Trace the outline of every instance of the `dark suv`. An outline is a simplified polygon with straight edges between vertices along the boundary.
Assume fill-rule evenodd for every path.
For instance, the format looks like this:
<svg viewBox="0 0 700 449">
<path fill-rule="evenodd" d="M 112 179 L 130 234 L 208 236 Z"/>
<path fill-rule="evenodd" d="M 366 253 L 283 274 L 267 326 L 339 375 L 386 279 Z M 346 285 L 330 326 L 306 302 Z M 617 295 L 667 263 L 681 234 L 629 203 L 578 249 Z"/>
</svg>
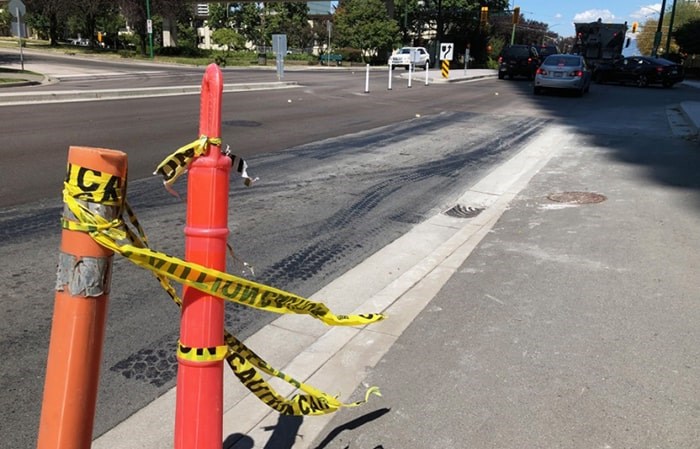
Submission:
<svg viewBox="0 0 700 449">
<path fill-rule="evenodd" d="M 516 76 L 524 76 L 532 80 L 540 62 L 539 54 L 534 46 L 528 45 L 506 45 L 503 49 L 498 59 L 499 64 L 498 79 L 504 79 L 507 75 L 510 79 Z"/>
<path fill-rule="evenodd" d="M 538 56 L 542 62 L 549 56 L 553 54 L 559 54 L 561 53 L 556 45 L 542 45 L 538 47 L 537 48 Z"/>
</svg>

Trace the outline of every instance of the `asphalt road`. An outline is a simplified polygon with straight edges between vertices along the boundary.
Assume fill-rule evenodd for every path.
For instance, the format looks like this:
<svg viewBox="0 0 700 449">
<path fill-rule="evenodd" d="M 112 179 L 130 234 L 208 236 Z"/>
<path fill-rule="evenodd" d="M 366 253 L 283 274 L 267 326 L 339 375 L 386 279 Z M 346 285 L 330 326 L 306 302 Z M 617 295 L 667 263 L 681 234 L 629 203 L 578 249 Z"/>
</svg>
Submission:
<svg viewBox="0 0 700 449">
<path fill-rule="evenodd" d="M 529 82 L 488 80 L 472 83 L 373 90 L 369 95 L 362 92 L 364 73 L 341 71 L 329 73 L 294 73 L 301 87 L 292 90 L 225 94 L 222 139 L 249 162 L 251 174 L 262 178 L 253 188 L 244 188 L 235 178 L 231 184 L 230 216 L 231 238 L 238 259 L 229 263 L 229 270 L 307 296 L 429 216 L 451 207 L 456 196 L 514 153 L 551 122 L 567 125 L 590 137 L 590 143 L 618 142 L 646 148 L 668 142 L 669 130 L 665 107 L 698 94 L 684 85 L 671 90 L 595 85 L 584 99 L 558 95 L 533 97 Z M 51 317 L 56 254 L 59 242 L 60 188 L 67 149 L 70 145 L 99 146 L 127 151 L 130 164 L 129 199 L 150 236 L 153 247 L 175 255 L 183 253 L 184 204 L 165 193 L 150 173 L 165 155 L 196 137 L 198 118 L 198 97 L 186 96 L 139 100 L 3 107 L 0 191 L 0 258 L 5 262 L 0 273 L 0 303 L 5 311 L 0 326 L 4 362 L 0 374 L 0 418 L 4 423 L 1 438 L 10 449 L 32 447 L 36 438 Z M 116 259 L 95 431 L 102 434 L 174 384 L 178 312 L 150 276 L 123 260 Z M 238 307 L 228 307 L 226 322 L 231 331 L 244 338 L 274 317 Z M 254 267 L 254 274 L 241 264 L 244 260 Z M 184 182 L 176 188 L 185 193 Z"/>
</svg>

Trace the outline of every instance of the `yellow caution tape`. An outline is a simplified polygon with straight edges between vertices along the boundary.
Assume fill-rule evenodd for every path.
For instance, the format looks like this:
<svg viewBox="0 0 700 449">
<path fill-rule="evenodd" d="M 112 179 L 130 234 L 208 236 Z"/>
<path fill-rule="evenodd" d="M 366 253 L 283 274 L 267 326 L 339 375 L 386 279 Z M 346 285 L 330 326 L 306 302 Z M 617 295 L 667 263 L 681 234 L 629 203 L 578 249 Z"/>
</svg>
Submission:
<svg viewBox="0 0 700 449">
<path fill-rule="evenodd" d="M 380 314 L 352 315 L 334 315 L 324 304 L 311 301 L 290 293 L 175 258 L 148 248 L 146 236 L 135 214 L 125 200 L 122 212 L 128 216 L 128 224 L 120 219 L 109 222 L 102 217 L 93 213 L 80 199 L 90 202 L 99 202 L 99 198 L 110 204 L 119 204 L 126 183 L 122 179 L 69 165 L 64 191 L 64 202 L 78 221 L 63 219 L 63 225 L 66 229 L 87 232 L 100 244 L 126 257 L 134 263 L 150 270 L 157 278 L 164 289 L 180 308 L 183 304 L 168 279 L 188 285 L 220 298 L 261 309 L 281 313 L 309 314 L 329 325 L 363 325 L 383 320 L 384 316 Z M 206 362 L 226 360 L 230 368 L 248 390 L 273 409 L 284 415 L 317 415 L 331 413 L 343 407 L 353 407 L 365 403 L 371 394 L 382 396 L 376 387 L 368 388 L 364 400 L 346 404 L 334 397 L 303 383 L 272 367 L 230 333 L 224 329 L 224 340 L 227 345 L 208 348 L 191 348 L 178 343 L 178 358 L 196 362 Z M 277 393 L 257 370 L 285 381 L 305 393 L 286 398 Z M 128 240 L 129 244 L 119 243 Z"/>
<path fill-rule="evenodd" d="M 227 357 L 229 349 L 228 345 L 199 348 L 189 347 L 184 345 L 180 342 L 178 342 L 177 357 L 180 359 L 192 362 L 206 362 L 219 361 L 223 360 Z"/>
<path fill-rule="evenodd" d="M 227 362 L 234 373 L 248 390 L 269 406 L 283 415 L 294 415 L 298 416 L 327 414 L 334 412 L 343 407 L 355 407 L 363 404 L 368 401 L 370 395 L 382 396 L 377 387 L 371 387 L 366 391 L 364 400 L 351 403 L 344 403 L 334 397 L 315 388 L 298 381 L 284 373 L 271 367 L 241 342 L 226 331 L 225 339 L 230 349 L 230 354 L 227 358 Z M 278 394 L 265 380 L 256 368 L 272 376 L 277 377 L 307 394 L 297 394 L 290 398 L 286 398 Z"/>
<path fill-rule="evenodd" d="M 122 193 L 125 180 L 117 176 L 95 170 L 85 168 L 68 163 L 64 186 L 69 196 L 79 200 L 97 203 L 110 206 L 122 204 Z"/>
<path fill-rule="evenodd" d="M 221 138 L 212 138 L 202 135 L 196 140 L 178 149 L 159 164 L 153 175 L 160 175 L 163 179 L 166 189 L 170 190 L 173 183 L 184 173 L 195 158 L 205 154 L 210 144 L 220 146 L 221 142 Z"/>
</svg>

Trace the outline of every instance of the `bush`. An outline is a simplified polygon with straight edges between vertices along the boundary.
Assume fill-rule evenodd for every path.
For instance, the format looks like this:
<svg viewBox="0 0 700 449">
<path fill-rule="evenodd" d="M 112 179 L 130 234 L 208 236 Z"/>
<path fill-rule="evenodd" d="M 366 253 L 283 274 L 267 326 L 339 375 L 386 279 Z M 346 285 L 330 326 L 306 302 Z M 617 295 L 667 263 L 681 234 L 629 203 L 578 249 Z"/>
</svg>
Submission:
<svg viewBox="0 0 700 449">
<path fill-rule="evenodd" d="M 193 58 L 203 57 L 207 56 L 207 51 L 195 47 L 185 46 L 180 46 L 176 47 L 161 47 L 156 50 L 156 54 L 160 56 L 165 56 L 176 57 L 180 56 L 185 57 L 195 57 Z"/>
<path fill-rule="evenodd" d="M 217 55 L 214 60 L 215 63 L 221 67 L 226 67 L 226 65 L 227 61 L 225 56 L 221 55 Z"/>
<path fill-rule="evenodd" d="M 344 61 L 355 62 L 362 62 L 362 55 L 361 50 L 348 47 L 338 49 L 333 53 L 337 53 L 342 55 Z"/>
<path fill-rule="evenodd" d="M 498 70 L 499 66 L 498 60 L 490 57 L 489 56 L 486 62 L 486 68 L 491 69 Z"/>
</svg>

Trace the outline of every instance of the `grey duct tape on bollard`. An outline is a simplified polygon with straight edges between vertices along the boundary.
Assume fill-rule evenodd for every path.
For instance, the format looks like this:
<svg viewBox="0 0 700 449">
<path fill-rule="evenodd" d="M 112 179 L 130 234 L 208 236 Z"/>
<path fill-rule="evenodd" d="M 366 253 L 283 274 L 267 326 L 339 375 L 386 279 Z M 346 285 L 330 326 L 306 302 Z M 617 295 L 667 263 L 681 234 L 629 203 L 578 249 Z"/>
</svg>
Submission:
<svg viewBox="0 0 700 449">
<path fill-rule="evenodd" d="M 67 288 L 71 296 L 95 297 L 108 294 L 111 283 L 112 262 L 113 256 L 103 257 L 90 257 L 84 256 L 79 258 L 73 255 L 60 252 L 57 272 L 56 291 L 63 291 Z M 97 215 L 101 216 L 110 221 L 119 216 L 119 208 L 115 206 L 109 206 L 98 203 L 88 202 L 77 200 Z M 64 209 L 64 218 L 68 220 L 77 220 L 67 206 Z"/>
</svg>

